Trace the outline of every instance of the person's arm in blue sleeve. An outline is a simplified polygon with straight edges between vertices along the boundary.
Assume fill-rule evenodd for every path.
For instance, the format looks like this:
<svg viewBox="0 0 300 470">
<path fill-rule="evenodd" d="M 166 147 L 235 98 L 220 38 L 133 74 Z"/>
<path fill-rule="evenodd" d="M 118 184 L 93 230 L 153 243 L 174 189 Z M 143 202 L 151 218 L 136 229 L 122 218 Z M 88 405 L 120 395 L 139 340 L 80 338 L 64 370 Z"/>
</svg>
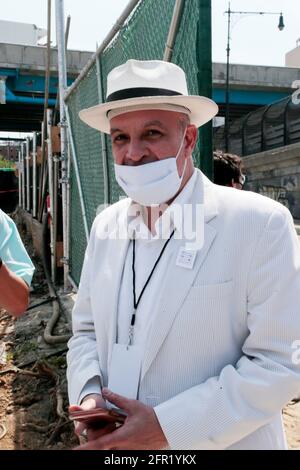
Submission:
<svg viewBox="0 0 300 470">
<path fill-rule="evenodd" d="M 0 211 L 0 306 L 15 316 L 19 316 L 27 309 L 29 300 L 29 288 L 34 271 L 34 267 L 26 251 L 16 227 L 14 223 L 7 215 Z"/>
</svg>

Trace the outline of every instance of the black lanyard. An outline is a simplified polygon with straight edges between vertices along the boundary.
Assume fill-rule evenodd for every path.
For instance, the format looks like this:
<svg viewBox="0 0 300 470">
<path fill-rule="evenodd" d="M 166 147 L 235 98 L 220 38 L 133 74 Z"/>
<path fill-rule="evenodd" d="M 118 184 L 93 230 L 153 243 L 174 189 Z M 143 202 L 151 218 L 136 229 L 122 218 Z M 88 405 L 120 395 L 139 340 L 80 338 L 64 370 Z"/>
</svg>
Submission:
<svg viewBox="0 0 300 470">
<path fill-rule="evenodd" d="M 153 267 L 147 279 L 137 300 L 136 299 L 136 285 L 135 262 L 135 235 L 133 238 L 133 255 L 132 262 L 133 284 L 133 296 L 134 310 L 131 318 L 129 334 L 129 343 L 131 346 L 133 335 L 133 330 L 135 323 L 136 315 L 136 311 L 141 299 L 144 292 L 153 274 L 155 269 L 161 258 L 169 242 L 174 234 L 175 230 L 173 230 L 170 236 L 166 241 Z"/>
</svg>

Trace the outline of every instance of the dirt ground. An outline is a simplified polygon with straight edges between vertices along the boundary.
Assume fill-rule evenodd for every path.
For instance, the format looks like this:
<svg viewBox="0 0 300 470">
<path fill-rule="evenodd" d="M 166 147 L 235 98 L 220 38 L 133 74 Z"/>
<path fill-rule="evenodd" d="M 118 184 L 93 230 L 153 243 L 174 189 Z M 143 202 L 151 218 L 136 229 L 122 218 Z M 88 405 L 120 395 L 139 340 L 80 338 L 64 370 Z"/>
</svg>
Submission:
<svg viewBox="0 0 300 470">
<path fill-rule="evenodd" d="M 44 339 L 44 332 L 53 312 L 53 302 L 49 301 L 49 292 L 41 263 L 35 255 L 31 241 L 19 226 L 25 245 L 35 265 L 36 269 L 33 279 L 30 306 L 30 310 L 18 320 L 14 319 L 0 308 L 0 450 L 51 449 L 70 449 L 78 443 L 73 431 L 73 424 L 69 420 L 67 414 L 66 354 L 67 348 L 66 340 L 60 343 L 47 344 Z M 58 336 L 71 334 L 66 312 L 62 310 L 59 321 L 51 334 Z"/>
<path fill-rule="evenodd" d="M 3 311 L 0 314 L 0 347 L 2 352 L 0 362 L 0 449 L 15 449 L 19 450 L 32 449 L 68 449 L 76 445 L 76 440 L 73 435 L 72 423 L 67 419 L 67 401 L 65 371 L 66 372 L 65 345 L 53 348 L 48 348 L 42 340 L 43 329 L 49 315 L 49 308 L 39 310 L 35 309 L 19 320 L 15 321 Z M 39 300 L 33 297 L 33 301 Z"/>
<path fill-rule="evenodd" d="M 293 450 L 300 450 L 300 401 L 296 400 L 291 402 L 287 405 L 283 411 L 283 417 L 287 438 L 289 448 Z"/>
<path fill-rule="evenodd" d="M 15 320 L 3 310 L 0 309 L 0 450 L 70 449 L 78 444 L 73 432 L 73 424 L 69 421 L 66 413 L 68 404 L 67 399 L 66 368 L 66 341 L 53 345 L 46 344 L 43 337 L 45 328 L 52 314 L 52 302 L 47 302 L 42 305 L 36 305 L 49 299 L 48 287 L 45 281 L 41 264 L 35 256 L 31 242 L 25 236 L 25 244 L 36 266 L 36 271 L 33 281 L 33 290 L 31 294 L 31 306 L 35 306 L 19 319 Z M 289 448 L 300 450 L 300 396 L 298 400 L 294 400 L 284 409 L 283 414 Z M 53 333 L 57 335 L 68 334 L 70 330 L 66 312 L 62 311 L 59 321 Z"/>
</svg>

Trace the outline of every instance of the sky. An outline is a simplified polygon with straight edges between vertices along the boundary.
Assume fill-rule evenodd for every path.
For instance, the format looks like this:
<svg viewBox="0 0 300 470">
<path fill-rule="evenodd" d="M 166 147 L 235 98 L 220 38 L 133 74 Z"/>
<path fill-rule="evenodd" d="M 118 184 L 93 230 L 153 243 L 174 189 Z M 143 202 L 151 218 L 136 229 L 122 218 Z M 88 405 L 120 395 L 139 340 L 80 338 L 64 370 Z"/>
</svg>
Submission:
<svg viewBox="0 0 300 470">
<path fill-rule="evenodd" d="M 286 52 L 295 47 L 296 41 L 300 36 L 300 6 L 298 0 L 231 0 L 231 11 L 250 11 L 283 12 L 285 25 L 285 29 L 281 32 L 277 28 L 279 15 L 232 15 L 231 44 L 231 63 L 246 63 L 260 65 L 271 65 L 284 66 L 284 57 Z M 68 48 L 91 51 L 95 51 L 97 41 L 100 44 L 112 27 L 128 3 L 128 0 L 64 0 L 65 15 L 71 15 L 71 23 Z M 47 22 L 47 0 L 10 0 L 1 2 L 0 19 L 14 21 L 33 23 L 39 27 L 46 28 Z M 212 0 L 213 52 L 213 61 L 226 62 L 227 16 L 224 12 L 228 9 L 228 0 Z M 52 0 L 52 38 L 55 44 L 55 1 Z M 154 0 L 162 3 L 165 0 Z"/>
<path fill-rule="evenodd" d="M 300 6 L 298 0 L 231 0 L 231 10 L 252 12 L 256 11 L 275 12 L 275 15 L 256 15 L 248 14 L 242 15 L 232 14 L 230 62 L 244 64 L 285 66 L 285 53 L 292 49 L 296 46 L 296 41 L 300 36 Z M 127 5 L 129 0 L 64 0 L 65 16 L 71 15 L 71 21 L 68 48 L 89 51 L 95 51 L 97 42 L 100 45 Z M 33 23 L 42 28 L 47 28 L 47 0 L 7 0 L 1 2 L 0 19 L 5 20 Z M 226 62 L 227 28 L 228 15 L 224 14 L 228 7 L 228 0 L 212 0 L 212 40 L 213 48 L 212 52 L 213 62 Z M 55 28 L 55 1 L 52 0 L 52 42 L 56 45 Z M 284 30 L 280 32 L 278 26 L 279 14 L 282 10 L 285 26 Z M 165 0 L 154 0 L 162 3 Z"/>
<path fill-rule="evenodd" d="M 231 14 L 232 29 L 231 27 L 230 62 L 235 63 L 260 65 L 281 66 L 285 66 L 285 53 L 296 47 L 296 40 L 300 38 L 300 5 L 298 0 L 231 0 L 230 8 L 234 11 L 241 11 L 252 12 L 256 11 L 275 12 L 275 15 L 256 15 L 247 14 L 243 15 Z M 228 15 L 224 14 L 228 7 L 228 0 L 212 0 L 212 27 L 213 49 L 213 61 L 218 62 L 226 62 L 227 24 Z M 285 27 L 283 31 L 279 31 L 278 27 L 279 19 L 279 14 L 282 10 Z"/>
</svg>

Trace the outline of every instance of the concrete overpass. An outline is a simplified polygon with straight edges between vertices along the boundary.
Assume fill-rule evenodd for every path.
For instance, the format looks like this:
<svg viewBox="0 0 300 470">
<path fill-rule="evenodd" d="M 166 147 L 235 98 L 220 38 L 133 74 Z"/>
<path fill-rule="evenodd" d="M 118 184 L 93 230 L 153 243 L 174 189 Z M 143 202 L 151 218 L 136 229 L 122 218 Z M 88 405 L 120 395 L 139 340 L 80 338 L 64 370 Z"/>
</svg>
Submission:
<svg viewBox="0 0 300 470">
<path fill-rule="evenodd" d="M 231 119 L 236 119 L 258 107 L 266 105 L 290 95 L 294 90 L 291 84 L 296 80 L 300 80 L 300 69 L 296 68 L 262 66 L 235 64 L 231 64 L 229 70 L 230 93 L 229 97 L 230 105 L 230 115 Z M 213 99 L 218 103 L 220 111 L 219 116 L 225 116 L 225 94 L 226 72 L 226 64 L 220 63 L 213 63 Z"/>
<path fill-rule="evenodd" d="M 46 62 L 47 60 L 45 47 L 29 46 L 0 43 L 0 78 L 2 78 L 2 87 L 5 87 L 5 104 L 0 104 L 0 130 L 5 131 L 27 131 L 40 130 L 43 113 Z M 79 73 L 91 56 L 92 52 L 76 51 L 67 51 L 67 61 L 68 83 L 70 85 Z M 51 72 L 49 91 L 49 105 L 54 107 L 58 86 L 57 48 L 51 50 L 50 72 Z"/>
<path fill-rule="evenodd" d="M 6 104 L 0 105 L 0 130 L 7 131 L 25 131 L 40 130 L 40 124 L 42 120 L 44 99 L 46 56 L 46 48 L 39 46 L 29 46 L 0 43 L 0 79 L 5 88 Z M 295 68 L 230 64 L 230 115 L 233 120 L 260 106 L 265 105 L 289 95 L 292 91 L 291 85 L 293 81 L 300 80 L 300 70 Z M 225 116 L 225 96 L 226 64 L 220 63 L 213 63 L 213 97 L 219 105 L 220 111 L 219 116 Z M 67 56 L 68 84 L 70 85 L 91 57 L 92 52 L 74 51 L 68 51 Z M 49 106 L 54 106 L 57 92 L 58 82 L 57 49 L 53 48 L 51 52 L 51 73 L 49 95 Z"/>
</svg>

